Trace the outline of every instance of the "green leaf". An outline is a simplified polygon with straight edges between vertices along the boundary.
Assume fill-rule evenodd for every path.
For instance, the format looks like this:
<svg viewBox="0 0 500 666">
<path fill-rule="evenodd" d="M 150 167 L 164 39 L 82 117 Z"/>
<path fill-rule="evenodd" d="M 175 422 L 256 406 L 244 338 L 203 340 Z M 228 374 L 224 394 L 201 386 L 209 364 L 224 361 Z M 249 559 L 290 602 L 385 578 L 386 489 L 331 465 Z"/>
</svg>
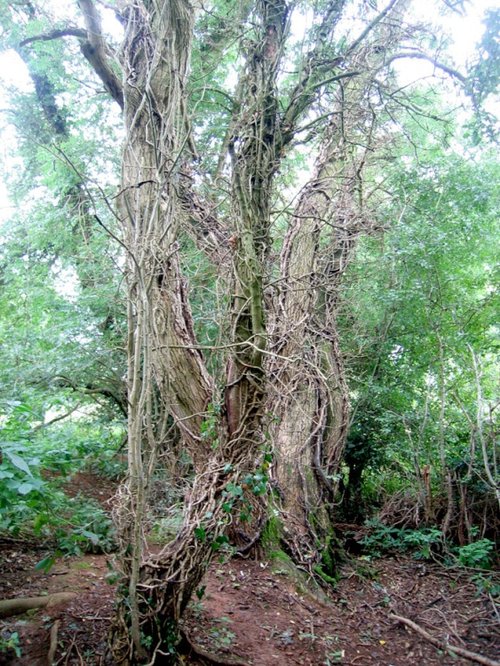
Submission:
<svg viewBox="0 0 500 666">
<path fill-rule="evenodd" d="M 31 491 L 36 489 L 35 485 L 31 483 L 27 482 L 22 482 L 17 488 L 18 493 L 22 495 L 26 495 L 30 493 Z"/>
<path fill-rule="evenodd" d="M 30 476 L 32 476 L 32 474 L 29 467 L 23 458 L 17 454 L 5 448 L 4 452 L 14 466 L 24 472 Z"/>
<path fill-rule="evenodd" d="M 202 527 L 198 527 L 194 529 L 194 532 L 195 536 L 199 541 L 204 542 L 206 541 L 206 532 L 204 528 Z"/>
<path fill-rule="evenodd" d="M 81 535 L 90 540 L 92 544 L 97 545 L 100 543 L 100 538 L 98 534 L 85 530 L 81 530 L 80 533 Z"/>
<path fill-rule="evenodd" d="M 241 486 L 233 484 L 234 483 L 229 483 L 226 487 L 227 492 L 234 497 L 241 497 L 243 494 L 243 490 Z"/>
<path fill-rule="evenodd" d="M 44 573 L 48 573 L 55 563 L 59 554 L 55 553 L 38 562 L 35 566 L 35 570 L 39 571 L 43 571 Z"/>
<path fill-rule="evenodd" d="M 202 586 L 195 590 L 195 593 L 198 599 L 201 600 L 205 594 L 206 586 Z"/>
<path fill-rule="evenodd" d="M 0 479 L 11 479 L 15 476 L 14 475 L 13 473 L 8 471 L 0 470 Z"/>
</svg>

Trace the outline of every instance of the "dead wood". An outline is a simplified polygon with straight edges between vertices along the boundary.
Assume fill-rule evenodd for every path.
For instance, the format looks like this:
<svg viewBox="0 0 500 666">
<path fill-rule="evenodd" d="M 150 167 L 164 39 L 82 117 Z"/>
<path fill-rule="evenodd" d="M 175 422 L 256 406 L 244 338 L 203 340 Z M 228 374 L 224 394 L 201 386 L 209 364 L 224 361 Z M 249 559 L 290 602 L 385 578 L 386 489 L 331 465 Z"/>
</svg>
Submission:
<svg viewBox="0 0 500 666">
<path fill-rule="evenodd" d="M 444 650 L 453 655 L 457 655 L 486 666 L 500 666 L 500 662 L 494 660 L 460 647 L 450 645 L 445 641 L 434 637 L 417 624 L 411 620 L 391 613 L 388 617 L 409 627 L 429 642 L 439 648 Z"/>
<path fill-rule="evenodd" d="M 0 600 L 0 617 L 8 617 L 14 615 L 21 614 L 29 610 L 40 608 L 51 607 L 63 603 L 68 602 L 78 596 L 74 593 L 68 592 L 61 592 L 44 596 L 12 599 Z"/>
</svg>

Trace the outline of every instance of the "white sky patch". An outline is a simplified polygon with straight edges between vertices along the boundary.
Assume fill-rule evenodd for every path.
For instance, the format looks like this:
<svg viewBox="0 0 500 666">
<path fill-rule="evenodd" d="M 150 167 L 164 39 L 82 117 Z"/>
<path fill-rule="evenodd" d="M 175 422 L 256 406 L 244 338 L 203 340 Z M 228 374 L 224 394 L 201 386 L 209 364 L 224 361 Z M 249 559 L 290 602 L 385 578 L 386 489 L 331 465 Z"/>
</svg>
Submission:
<svg viewBox="0 0 500 666">
<path fill-rule="evenodd" d="M 467 63 L 473 57 L 474 49 L 484 31 L 482 20 L 487 9 L 495 6 L 493 0 L 471 0 L 465 4 L 465 15 L 449 12 L 443 17 L 436 8 L 440 5 L 430 0 L 413 2 L 412 16 L 415 20 L 433 24 L 438 35 L 446 36 L 450 42 L 446 50 L 455 62 L 457 68 L 464 72 Z M 12 49 L 0 53 L 0 112 L 9 108 L 9 93 L 13 88 L 23 92 L 29 92 L 33 87 L 25 65 L 17 54 Z M 419 60 L 404 59 L 395 64 L 402 85 L 414 83 L 433 75 L 436 71 L 432 64 Z M 0 135 L 0 155 L 3 177 L 6 170 L 15 168 L 9 149 L 15 140 L 14 130 L 9 125 L 8 111 L 4 115 Z M 72 25 L 82 25 L 81 15 L 76 11 L 76 5 L 65 0 L 48 0 L 46 6 L 60 20 Z M 313 18 L 312 11 L 307 10 L 303 12 L 295 12 L 292 18 L 292 34 L 294 43 L 299 43 L 301 39 L 312 26 Z M 119 43 L 123 35 L 123 28 L 116 18 L 112 10 L 100 7 L 105 32 L 115 43 Z M 12 206 L 9 200 L 4 176 L 4 182 L 0 182 L 0 224 L 8 218 L 12 211 Z M 357 35 L 363 24 L 355 14 L 346 20 L 351 38 Z M 229 83 L 235 83 L 236 73 L 232 70 Z M 456 91 L 457 106 L 463 102 Z M 453 86 L 443 83 L 449 90 L 453 95 Z"/>
<path fill-rule="evenodd" d="M 71 267 L 62 267 L 60 262 L 56 261 L 52 269 L 54 277 L 54 288 L 57 294 L 66 300 L 71 303 L 75 303 L 78 297 L 79 289 L 79 281 L 76 271 Z"/>
<path fill-rule="evenodd" d="M 5 184 L 0 181 L 0 227 L 3 222 L 9 219 L 15 209 L 15 207 L 10 201 L 7 188 Z"/>
<path fill-rule="evenodd" d="M 0 53 L 0 84 L 1 88 L 15 88 L 22 92 L 29 92 L 33 90 L 33 85 L 26 66 L 18 54 L 14 50 L 10 49 Z M 1 89 L 2 97 L 5 97 L 6 91 Z"/>
</svg>

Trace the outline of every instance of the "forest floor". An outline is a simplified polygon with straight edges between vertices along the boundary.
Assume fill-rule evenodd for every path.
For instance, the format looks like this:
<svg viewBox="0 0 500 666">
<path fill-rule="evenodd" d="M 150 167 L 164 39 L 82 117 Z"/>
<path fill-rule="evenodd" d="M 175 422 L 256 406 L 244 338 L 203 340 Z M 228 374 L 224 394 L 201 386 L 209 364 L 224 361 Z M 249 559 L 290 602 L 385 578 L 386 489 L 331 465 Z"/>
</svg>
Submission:
<svg viewBox="0 0 500 666">
<path fill-rule="evenodd" d="M 247 664 L 255 666 L 288 665 L 424 666 L 471 664 L 469 660 L 448 654 L 390 616 L 395 615 L 411 619 L 429 634 L 445 643 L 479 653 L 494 662 L 500 651 L 499 613 L 489 593 L 479 590 L 471 572 L 463 569 L 449 569 L 407 558 L 387 558 L 371 561 L 359 556 L 343 567 L 339 583 L 327 594 L 312 594 L 286 565 L 275 561 L 236 558 L 223 563 L 214 562 L 205 578 L 203 598 L 193 600 L 184 622 L 185 635 L 196 650 L 185 657 L 185 664 Z M 51 631 L 54 637 L 57 626 L 57 649 L 53 663 L 59 665 L 97 666 L 103 664 L 106 638 L 113 612 L 114 587 L 105 580 L 109 570 L 106 555 L 90 555 L 60 559 L 48 573 L 35 570 L 36 563 L 50 554 L 40 543 L 0 539 L 0 599 L 45 595 L 57 592 L 72 592 L 76 597 L 64 603 L 0 620 L 0 634 L 18 633 L 21 655 L 0 654 L 0 664 L 16 666 L 47 666 Z M 88 493 L 103 500 L 108 493 L 89 479 Z M 216 662 L 203 659 L 204 652 L 216 657 Z M 88 485 L 83 477 L 80 486 Z"/>
</svg>

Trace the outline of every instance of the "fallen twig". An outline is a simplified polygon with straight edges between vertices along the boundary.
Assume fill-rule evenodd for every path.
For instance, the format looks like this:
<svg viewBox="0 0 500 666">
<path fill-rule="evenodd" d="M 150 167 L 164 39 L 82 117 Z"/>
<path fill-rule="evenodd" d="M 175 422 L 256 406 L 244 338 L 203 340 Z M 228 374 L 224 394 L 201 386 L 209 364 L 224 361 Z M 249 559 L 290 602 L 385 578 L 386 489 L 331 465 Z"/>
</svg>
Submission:
<svg viewBox="0 0 500 666">
<path fill-rule="evenodd" d="M 65 657 L 64 666 L 67 666 L 69 663 L 69 659 L 72 653 L 73 649 L 73 648 L 76 644 L 76 636 L 73 636 L 72 640 L 68 648 L 67 649 Z"/>
<path fill-rule="evenodd" d="M 461 656 L 474 662 L 482 664 L 485 666 L 500 666 L 500 662 L 491 659 L 463 648 L 452 646 L 442 640 L 435 637 L 430 634 L 417 624 L 410 619 L 393 614 L 389 614 L 389 618 L 405 625 L 409 627 L 429 642 L 438 647 L 452 654 Z"/>
</svg>

